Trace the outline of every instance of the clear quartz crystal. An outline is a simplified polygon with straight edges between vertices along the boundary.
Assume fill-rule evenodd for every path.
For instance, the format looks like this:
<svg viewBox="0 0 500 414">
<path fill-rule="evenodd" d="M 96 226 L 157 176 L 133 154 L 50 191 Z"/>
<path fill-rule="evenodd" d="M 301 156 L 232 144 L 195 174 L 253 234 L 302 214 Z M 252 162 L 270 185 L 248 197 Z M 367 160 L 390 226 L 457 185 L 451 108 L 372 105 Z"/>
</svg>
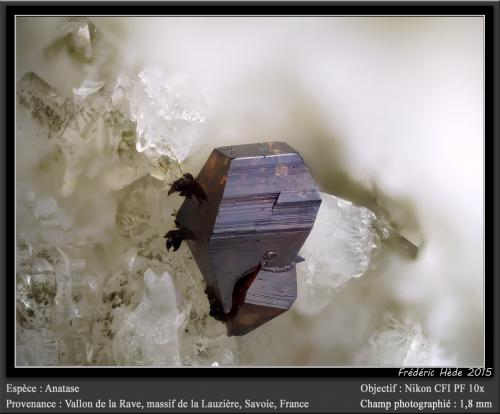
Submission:
<svg viewBox="0 0 500 414">
<path fill-rule="evenodd" d="M 87 282 L 87 271 L 86 261 L 82 259 L 76 259 L 71 262 L 70 298 L 67 302 L 66 312 L 64 312 L 66 323 L 69 323 L 69 327 L 65 329 L 64 341 L 65 349 L 64 362 L 76 365 L 87 365 L 91 363 L 93 347 L 90 332 L 93 314 L 91 303 L 88 299 L 88 292 L 89 288 Z"/>
<path fill-rule="evenodd" d="M 85 79 L 79 88 L 73 88 L 73 94 L 77 102 L 82 102 L 86 97 L 95 93 L 99 91 L 104 85 L 104 81 L 94 81 L 89 79 Z"/>
<path fill-rule="evenodd" d="M 149 268 L 144 274 L 145 289 L 143 297 L 135 310 L 126 314 L 122 323 L 113 340 L 113 353 L 117 364 L 124 365 L 181 365 L 179 347 L 178 332 L 185 319 L 185 315 L 178 310 L 175 287 L 170 275 L 166 272 L 158 276 Z"/>
<path fill-rule="evenodd" d="M 146 174 L 151 173 L 160 178 L 168 178 L 173 180 L 180 172 L 178 163 L 168 157 L 156 154 L 151 154 L 141 153 L 136 150 L 136 124 L 132 121 L 129 108 L 128 103 L 120 87 L 117 85 L 107 103 L 107 109 L 104 115 L 104 121 L 108 144 L 113 148 L 113 156 L 116 161 L 113 164 L 103 175 L 103 179 L 111 189 L 120 189 Z"/>
<path fill-rule="evenodd" d="M 57 289 L 56 298 L 56 303 L 60 303 L 68 297 L 69 291 L 68 287 L 70 278 L 70 261 L 66 253 L 61 249 L 45 241 L 38 241 L 34 250 L 37 257 L 44 259 L 53 267 L 56 277 Z"/>
<path fill-rule="evenodd" d="M 72 329 L 74 335 L 83 335 L 88 333 L 91 320 L 91 312 L 89 304 L 87 300 L 87 281 L 86 274 L 87 272 L 85 260 L 81 259 L 72 261 L 71 276 L 71 299 L 69 307 L 69 319 Z"/>
<path fill-rule="evenodd" d="M 91 61 L 95 55 L 95 43 L 97 35 L 97 30 L 92 21 L 84 17 L 72 17 L 65 20 L 61 26 L 60 30 L 55 39 L 49 47 L 50 51 L 57 52 L 63 47 L 65 46 L 70 55 L 86 62 Z"/>
<path fill-rule="evenodd" d="M 192 146 L 201 133 L 201 127 L 205 119 L 205 110 L 201 97 L 193 91 L 187 78 L 179 74 L 168 75 L 156 68 L 149 68 L 140 72 L 137 76 L 131 77 L 121 76 L 118 80 L 112 98 L 113 105 L 128 105 L 130 117 L 136 127 L 136 149 L 140 152 L 144 152 L 153 156 L 166 156 L 178 162 L 182 162 L 187 156 Z"/>
<path fill-rule="evenodd" d="M 16 294 L 18 319 L 22 326 L 29 329 L 44 328 L 51 327 L 53 318 L 53 309 L 57 288 L 56 277 L 52 266 L 45 259 L 39 258 L 33 258 L 31 261 L 31 268 L 24 271 L 19 271 L 16 280 Z"/>
<path fill-rule="evenodd" d="M 169 215 L 172 211 L 168 211 L 167 189 L 163 181 L 147 174 L 125 187 L 118 193 L 116 215 L 116 227 L 121 236 L 129 240 L 133 243 L 140 246 L 147 245 L 153 237 L 157 237 L 161 232 L 157 224 L 164 222 L 164 217 Z"/>
<path fill-rule="evenodd" d="M 373 249 L 376 245 L 377 237 L 372 224 L 376 218 L 375 214 L 366 208 L 355 206 L 350 202 L 326 193 L 321 193 L 322 202 L 313 228 L 301 250 L 300 254 L 306 261 L 298 264 L 298 296 L 295 309 L 302 313 L 318 313 L 328 304 L 331 291 L 339 288 L 352 278 L 361 276 L 368 269 Z"/>
<path fill-rule="evenodd" d="M 138 265 L 136 251 L 132 249 L 123 252 L 119 262 L 108 275 L 103 275 L 102 283 L 98 282 L 93 285 L 98 287 L 97 291 L 92 291 L 93 303 L 91 334 L 92 349 L 90 361 L 92 365 L 115 365 L 112 347 L 112 341 L 123 322 L 124 316 L 136 307 L 140 301 L 144 288 L 143 274 L 141 269 Z M 87 286 L 89 279 L 87 276 Z"/>
<path fill-rule="evenodd" d="M 67 159 L 70 160 L 79 159 L 94 148 L 89 144 L 100 145 L 98 133 L 99 121 L 102 117 L 105 106 L 105 96 L 97 90 L 95 93 L 87 94 L 86 99 L 82 100 L 80 95 L 74 95 L 78 99 L 74 99 L 73 109 L 69 119 L 68 124 L 58 139 L 58 143 Z"/>
<path fill-rule="evenodd" d="M 105 109 L 105 95 L 98 90 L 94 93 L 88 93 L 83 100 L 81 95 L 75 95 L 73 109 L 66 128 L 59 136 L 57 141 L 66 159 L 66 168 L 61 191 L 63 196 L 71 195 L 78 180 L 84 175 L 88 176 L 97 175 L 110 161 L 110 150 L 105 143 L 103 114 Z"/>
<path fill-rule="evenodd" d="M 109 92 L 102 82 L 86 79 L 74 92 L 72 99 L 61 97 L 57 91 L 34 73 L 29 72 L 22 77 L 17 86 L 19 108 L 24 110 L 43 127 L 43 131 L 51 138 L 64 155 L 65 163 L 65 171 L 62 181 L 61 194 L 66 197 L 71 196 L 81 178 L 85 176 L 91 178 L 102 177 L 102 181 L 111 190 L 119 189 L 145 174 L 151 173 L 158 177 L 173 179 L 180 174 L 178 162 L 157 151 L 140 152 L 136 150 L 136 139 L 137 123 L 133 118 L 128 102 L 122 103 L 116 97 L 118 88 Z M 180 139 L 188 152 L 191 143 L 183 135 Z M 177 135 L 173 133 L 169 138 L 176 139 Z"/>
<path fill-rule="evenodd" d="M 66 126 L 72 110 L 72 103 L 70 100 L 60 96 L 56 89 L 51 86 L 33 72 L 27 72 L 18 82 L 16 87 L 17 101 L 19 105 L 30 113 L 32 117 L 40 123 L 45 129 L 49 138 L 55 137 L 63 131 Z"/>
<path fill-rule="evenodd" d="M 70 195 L 73 190 L 76 180 L 85 170 L 86 163 L 96 155 L 95 145 L 99 124 L 98 120 L 102 117 L 105 105 L 104 97 L 96 95 L 81 102 L 60 96 L 57 90 L 49 85 L 34 73 L 28 71 L 19 81 L 16 88 L 18 98 L 19 108 L 27 110 L 34 119 L 43 127 L 42 131 L 46 133 L 62 152 L 66 161 L 66 170 L 64 178 L 62 191 L 63 195 Z"/>
<path fill-rule="evenodd" d="M 401 321 L 390 315 L 386 315 L 385 320 L 384 327 L 372 334 L 367 345 L 355 356 L 355 364 L 360 365 L 387 366 L 399 367 L 403 366 L 418 366 L 449 365 L 454 363 L 444 356 L 440 348 L 437 344 L 424 336 L 421 326 L 417 321 Z"/>
<path fill-rule="evenodd" d="M 161 237 L 156 237 L 147 246 L 138 251 L 137 265 L 146 270 L 150 268 L 157 274 L 167 271 L 171 275 L 175 285 L 177 294 L 177 303 L 180 310 L 186 317 L 179 335 L 181 360 L 183 365 L 196 366 L 203 366 L 210 365 L 216 362 L 220 365 L 233 365 L 238 363 L 238 350 L 235 337 L 227 337 L 224 325 L 209 315 L 209 304 L 205 292 L 205 283 L 197 265 L 187 245 L 182 245 L 180 249 L 173 254 L 165 250 L 165 239 Z"/>
</svg>

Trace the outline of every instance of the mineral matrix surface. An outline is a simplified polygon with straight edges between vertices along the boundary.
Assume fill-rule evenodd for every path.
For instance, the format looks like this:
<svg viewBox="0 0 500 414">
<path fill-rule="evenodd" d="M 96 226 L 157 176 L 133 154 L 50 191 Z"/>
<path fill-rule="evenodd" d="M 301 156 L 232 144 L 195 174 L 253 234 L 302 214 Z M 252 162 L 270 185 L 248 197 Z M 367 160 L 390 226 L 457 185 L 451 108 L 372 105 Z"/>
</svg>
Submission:
<svg viewBox="0 0 500 414">
<path fill-rule="evenodd" d="M 322 200 L 308 169 L 299 153 L 282 141 L 215 148 L 195 180 L 206 193 L 206 201 L 187 197 L 177 214 L 177 225 L 191 236 L 187 242 L 207 284 L 207 293 L 211 306 L 211 315 L 226 323 L 228 335 L 243 335 L 284 312 L 291 307 L 297 296 L 297 287 L 295 263 L 301 260 L 298 253 L 312 228 Z"/>
</svg>

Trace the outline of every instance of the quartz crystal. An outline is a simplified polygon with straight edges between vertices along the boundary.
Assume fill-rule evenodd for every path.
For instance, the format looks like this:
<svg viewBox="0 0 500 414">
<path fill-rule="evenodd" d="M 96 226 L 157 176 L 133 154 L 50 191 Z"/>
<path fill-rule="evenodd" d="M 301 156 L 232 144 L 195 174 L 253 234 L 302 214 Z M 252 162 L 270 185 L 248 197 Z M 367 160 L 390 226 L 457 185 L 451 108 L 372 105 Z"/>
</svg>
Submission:
<svg viewBox="0 0 500 414">
<path fill-rule="evenodd" d="M 73 98 L 62 98 L 55 89 L 33 73 L 27 73 L 18 83 L 17 92 L 20 109 L 27 109 L 32 117 L 41 124 L 63 154 L 66 162 L 66 169 L 61 190 L 61 195 L 68 196 L 73 193 L 76 182 L 83 176 L 90 178 L 100 176 L 108 188 L 112 190 L 118 189 L 130 183 L 144 174 L 151 173 L 162 179 L 175 177 L 179 170 L 177 159 L 174 154 L 169 157 L 162 151 L 151 150 L 145 153 L 137 152 L 135 146 L 139 127 L 136 114 L 132 113 L 128 101 L 124 104 L 117 96 L 121 90 L 120 84 L 110 91 L 102 86 L 102 82 L 86 81 L 79 88 L 74 90 Z M 173 132 L 168 137 L 162 135 L 160 140 L 154 144 L 168 146 L 171 139 L 177 139 L 178 156 L 182 151 L 188 151 L 197 136 L 194 132 L 190 137 L 177 138 L 177 132 Z M 148 125 L 149 119 L 140 116 L 142 128 Z M 131 100 L 134 105 L 143 105 L 146 98 L 142 96 L 141 101 Z"/>
<path fill-rule="evenodd" d="M 69 55 L 79 59 L 84 62 L 90 62 L 95 56 L 95 44 L 98 32 L 92 21 L 84 17 L 72 17 L 65 20 L 62 25 L 54 40 L 47 48 L 51 55 L 61 52 L 65 48 Z"/>
<path fill-rule="evenodd" d="M 393 367 L 418 366 L 452 365 L 453 363 L 449 357 L 445 357 L 438 345 L 424 336 L 422 330 L 421 325 L 415 321 L 401 321 L 389 314 L 385 316 L 385 326 L 381 329 L 376 331 L 370 338 L 367 345 L 358 353 L 354 361 L 358 365 L 391 366 Z"/>
<path fill-rule="evenodd" d="M 182 363 L 186 365 L 199 366 L 210 365 L 214 363 L 221 365 L 233 365 L 238 363 L 238 349 L 234 338 L 227 336 L 223 324 L 209 316 L 209 303 L 205 293 L 205 282 L 193 257 L 188 247 L 183 245 L 175 254 L 168 253 L 164 247 L 164 239 L 160 237 L 157 239 L 153 239 L 148 248 L 144 251 L 144 265 L 150 266 L 157 274 L 166 271 L 171 275 L 174 282 L 177 294 L 177 302 L 179 310 L 184 315 L 188 315 L 185 325 L 179 337 L 179 344 Z"/>
<path fill-rule="evenodd" d="M 53 267 L 44 259 L 40 258 L 35 258 L 31 260 L 31 268 L 24 271 L 19 272 L 17 276 L 17 289 L 16 293 L 17 303 L 17 314 L 21 325 L 26 328 L 37 328 L 50 327 L 52 323 L 52 310 L 57 289 L 56 278 Z"/>
<path fill-rule="evenodd" d="M 184 76 L 176 75 L 167 75 L 155 68 L 150 68 L 142 71 L 135 77 L 120 76 L 111 100 L 115 106 L 124 100 L 128 103 L 131 119 L 136 125 L 136 148 L 138 152 L 144 152 L 158 156 L 166 156 L 181 163 L 187 156 L 191 147 L 199 135 L 201 127 L 205 119 L 205 109 L 201 98 L 190 89 L 188 80 Z"/>
<path fill-rule="evenodd" d="M 104 85 L 104 81 L 94 81 L 86 79 L 80 86 L 79 88 L 73 89 L 73 94 L 76 102 L 82 102 L 86 97 L 95 93 L 99 91 Z"/>
<path fill-rule="evenodd" d="M 47 131 L 48 139 L 56 136 L 64 130 L 68 121 L 72 108 L 71 101 L 65 98 L 60 96 L 56 89 L 52 87 L 42 79 L 32 72 L 28 72 L 18 81 L 16 90 L 17 94 L 18 102 L 21 106 L 28 110 L 32 117 L 38 121 Z"/>
<path fill-rule="evenodd" d="M 145 288 L 143 298 L 133 312 L 127 313 L 113 340 L 113 351 L 116 363 L 122 365 L 180 365 L 181 361 L 179 349 L 179 330 L 185 322 L 185 315 L 178 311 L 175 286 L 170 275 L 166 271 L 159 277 L 149 268 L 144 275 Z"/>
<path fill-rule="evenodd" d="M 322 201 L 316 221 L 309 237 L 299 253 L 306 261 L 297 265 L 299 292 L 295 309 L 301 313 L 312 314 L 318 313 L 329 303 L 333 290 L 339 288 L 352 278 L 361 276 L 368 268 L 373 250 L 377 245 L 378 237 L 373 225 L 376 215 L 366 208 L 355 206 L 350 202 L 325 193 L 320 193 Z"/>
<path fill-rule="evenodd" d="M 162 217 L 169 215 L 166 188 L 162 180 L 156 178 L 149 174 L 147 174 L 122 189 L 118 194 L 117 200 L 116 221 L 116 228 L 121 235 L 138 245 L 142 245 L 146 244 L 155 236 L 157 237 L 161 231 L 158 227 L 158 223 L 162 221 Z"/>
<path fill-rule="evenodd" d="M 93 318 L 92 333 L 91 331 L 94 350 L 92 357 L 92 364 L 103 365 L 114 365 L 115 361 L 113 352 L 112 341 L 123 322 L 125 315 L 136 307 L 140 301 L 144 288 L 142 268 L 137 263 L 137 257 L 134 250 L 127 250 L 121 258 L 121 259 L 103 279 L 98 288 Z"/>
<path fill-rule="evenodd" d="M 324 310 L 332 300 L 334 292 L 344 287 L 349 280 L 363 276 L 374 264 L 374 259 L 379 256 L 382 249 L 390 246 L 403 257 L 414 259 L 418 253 L 418 247 L 403 236 L 381 211 L 377 215 L 366 207 L 356 206 L 351 202 L 326 193 L 320 193 L 322 201 L 314 227 L 300 252 L 305 261 L 297 265 L 298 273 L 298 298 L 293 308 L 299 313 L 313 315 L 318 314 Z"/>
<path fill-rule="evenodd" d="M 105 129 L 108 142 L 113 149 L 113 156 L 116 161 L 105 173 L 103 179 L 111 189 L 119 189 L 146 174 L 150 173 L 160 179 L 174 179 L 180 172 L 179 165 L 177 161 L 156 152 L 141 153 L 136 150 L 137 130 L 137 123 L 133 121 L 126 95 L 129 91 L 124 91 L 119 80 L 115 86 L 107 102 L 107 108 L 104 118 Z"/>
<path fill-rule="evenodd" d="M 376 235 L 373 226 L 373 222 L 376 218 L 375 214 L 366 208 L 355 206 L 350 202 L 325 193 L 321 193 L 322 203 L 315 224 L 311 233 L 311 237 L 307 239 L 301 251 L 301 255 L 307 260 L 298 266 L 307 269 L 306 277 L 311 278 L 313 274 L 319 274 L 323 277 L 314 281 L 323 288 L 335 288 L 344 284 L 347 279 L 360 276 L 367 270 L 370 260 L 372 250 L 375 246 Z"/>
</svg>

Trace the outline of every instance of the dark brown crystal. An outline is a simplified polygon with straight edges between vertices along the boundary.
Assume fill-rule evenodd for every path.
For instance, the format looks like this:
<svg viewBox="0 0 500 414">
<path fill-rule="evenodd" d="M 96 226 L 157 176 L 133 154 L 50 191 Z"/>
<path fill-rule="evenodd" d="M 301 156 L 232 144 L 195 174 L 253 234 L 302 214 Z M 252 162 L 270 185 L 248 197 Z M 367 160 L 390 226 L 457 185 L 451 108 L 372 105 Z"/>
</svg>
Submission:
<svg viewBox="0 0 500 414">
<path fill-rule="evenodd" d="M 196 178 L 196 183 L 201 187 L 206 198 L 202 203 L 192 198 L 186 198 L 176 217 L 178 226 L 196 236 L 186 240 L 207 284 L 207 293 L 211 306 L 211 315 L 225 322 L 229 335 L 243 335 L 289 309 L 296 298 L 296 278 L 295 263 L 302 260 L 298 253 L 313 226 L 321 200 L 315 184 L 300 154 L 287 144 L 281 142 L 259 143 L 217 148 L 212 153 Z"/>
</svg>

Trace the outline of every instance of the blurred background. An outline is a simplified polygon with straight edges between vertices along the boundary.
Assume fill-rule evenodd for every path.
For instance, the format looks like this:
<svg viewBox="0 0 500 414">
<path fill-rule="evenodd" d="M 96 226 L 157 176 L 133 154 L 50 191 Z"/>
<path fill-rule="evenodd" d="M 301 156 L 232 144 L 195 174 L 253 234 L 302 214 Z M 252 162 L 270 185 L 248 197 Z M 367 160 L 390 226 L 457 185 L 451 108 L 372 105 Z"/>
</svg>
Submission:
<svg viewBox="0 0 500 414">
<path fill-rule="evenodd" d="M 478 17 L 90 17 L 122 56 L 107 68 L 115 74 L 126 68 L 160 67 L 188 74 L 192 85 L 203 95 L 208 110 L 204 130 L 185 162 L 185 170 L 197 173 L 214 147 L 251 142 L 286 141 L 302 154 L 321 190 L 374 210 L 379 205 L 399 224 L 406 237 L 420 248 L 417 259 L 409 261 L 390 251 L 379 265 L 332 292 L 327 305 L 318 313 L 308 311 L 300 296 L 291 311 L 237 340 L 242 365 L 482 365 L 484 356 L 483 300 L 484 215 L 484 141 L 483 137 L 484 21 Z M 26 17 L 17 19 L 16 72 L 18 79 L 27 71 L 33 71 L 57 89 L 69 95 L 83 83 L 89 67 L 61 55 L 51 60 L 43 52 L 61 25 L 62 18 Z M 31 178 L 21 170 L 30 158 L 30 146 L 17 141 L 18 175 L 25 181 Z M 404 356 L 395 351 L 405 347 Z"/>
</svg>

